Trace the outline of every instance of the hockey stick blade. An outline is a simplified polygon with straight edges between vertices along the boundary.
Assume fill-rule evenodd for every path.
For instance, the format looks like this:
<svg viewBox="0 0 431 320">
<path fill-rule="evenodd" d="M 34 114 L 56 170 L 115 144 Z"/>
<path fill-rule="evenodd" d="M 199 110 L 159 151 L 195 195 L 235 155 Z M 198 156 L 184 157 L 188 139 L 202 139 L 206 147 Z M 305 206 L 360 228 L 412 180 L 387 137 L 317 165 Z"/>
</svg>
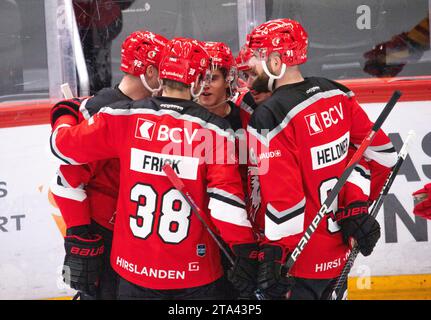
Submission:
<svg viewBox="0 0 431 320">
<path fill-rule="evenodd" d="M 68 83 L 65 83 L 60 86 L 61 87 L 61 91 L 65 99 L 71 99 L 73 98 L 73 94 L 70 87 Z"/>
<path fill-rule="evenodd" d="M 302 252 L 322 220 L 334 201 L 357 164 L 362 157 L 365 151 L 372 142 L 377 132 L 392 110 L 401 95 L 401 91 L 395 91 L 389 101 L 384 108 L 372 128 L 350 160 L 343 173 L 335 185 L 332 189 L 316 215 L 313 219 L 311 223 L 307 228 L 304 234 L 299 241 L 298 244 L 286 261 L 285 266 L 289 273 L 291 268 Z"/>
<path fill-rule="evenodd" d="M 377 200 L 370 213 L 371 216 L 376 217 L 381 207 L 384 202 L 385 198 L 389 191 L 408 153 L 408 148 L 411 142 L 415 136 L 415 132 L 412 130 L 410 130 L 406 139 L 398 155 L 398 158 L 396 163 L 386 181 Z M 340 300 L 344 297 L 341 296 L 341 290 L 346 282 L 351 269 L 352 269 L 354 262 L 356 258 L 359 253 L 359 247 L 355 244 L 348 258 L 346 263 L 343 268 L 341 273 L 336 282 L 329 297 L 327 297 L 331 300 Z"/>
</svg>

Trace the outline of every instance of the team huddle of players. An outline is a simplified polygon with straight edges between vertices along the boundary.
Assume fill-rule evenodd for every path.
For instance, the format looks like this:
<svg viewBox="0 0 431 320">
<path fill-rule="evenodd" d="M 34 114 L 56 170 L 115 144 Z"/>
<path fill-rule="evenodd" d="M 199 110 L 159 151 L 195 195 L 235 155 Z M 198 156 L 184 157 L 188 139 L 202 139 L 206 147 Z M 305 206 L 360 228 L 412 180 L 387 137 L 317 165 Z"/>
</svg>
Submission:
<svg viewBox="0 0 431 320">
<path fill-rule="evenodd" d="M 298 66 L 307 60 L 307 33 L 297 21 L 279 18 L 258 26 L 249 35 L 236 60 L 228 46 L 220 42 L 205 42 L 184 38 L 168 39 L 148 31 L 135 31 L 123 42 L 120 66 L 125 75 L 116 87 L 103 89 L 90 98 L 59 101 L 51 110 L 51 151 L 67 164 L 60 166 L 51 190 L 66 222 L 64 281 L 81 293 L 81 299 L 220 299 L 253 298 L 259 290 L 266 299 L 325 299 L 334 282 L 341 272 L 354 240 L 364 255 L 370 255 L 380 236 L 379 223 L 367 213 L 369 204 L 376 199 L 397 157 L 388 136 L 380 130 L 351 175 L 325 218 L 288 274 L 283 265 L 342 173 L 352 155 L 373 125 L 350 90 L 337 82 L 317 77 L 303 77 Z M 173 186 L 162 170 L 162 164 L 169 164 L 189 190 L 194 202 L 202 211 L 205 224 L 195 215 L 190 205 Z M 204 225 L 209 225 L 234 257 L 234 266 L 229 263 Z M 246 149 L 246 155 L 237 152 Z"/>
</svg>

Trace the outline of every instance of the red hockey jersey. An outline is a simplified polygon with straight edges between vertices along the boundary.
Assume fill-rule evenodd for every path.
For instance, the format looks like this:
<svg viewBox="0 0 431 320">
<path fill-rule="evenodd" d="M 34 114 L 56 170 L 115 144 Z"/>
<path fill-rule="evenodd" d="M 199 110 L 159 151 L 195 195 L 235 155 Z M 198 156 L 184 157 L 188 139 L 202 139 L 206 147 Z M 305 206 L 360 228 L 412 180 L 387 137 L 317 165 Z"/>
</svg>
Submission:
<svg viewBox="0 0 431 320">
<path fill-rule="evenodd" d="M 251 115 L 257 107 L 257 105 L 255 101 L 254 100 L 252 95 L 248 89 L 242 89 L 236 93 L 233 97 L 231 101 L 235 104 L 234 105 L 240 109 L 240 116 L 243 128 L 247 128 Z"/>
<path fill-rule="evenodd" d="M 119 181 L 119 163 L 118 159 L 111 159 L 107 160 L 102 160 L 83 165 L 60 165 L 56 176 L 50 187 L 52 193 L 68 228 L 91 223 L 90 219 L 109 230 L 113 230 L 116 207 L 118 195 Z M 129 97 L 125 95 L 116 87 L 102 89 L 92 97 L 83 100 L 80 110 L 80 115 L 81 119 L 87 119 L 98 112 L 103 107 L 109 104 L 119 101 L 132 101 Z M 59 118 L 56 123 L 61 123 L 63 118 Z"/>
<path fill-rule="evenodd" d="M 354 148 L 361 143 L 373 125 L 366 114 L 356 101 L 351 91 L 338 83 L 322 78 L 307 78 L 302 82 L 283 86 L 274 91 L 273 95 L 253 113 L 248 129 L 249 133 L 250 155 L 258 165 L 261 197 L 265 212 L 261 222 L 264 226 L 265 242 L 279 244 L 290 251 L 294 249 L 304 232 L 318 212 L 328 193 L 335 184 L 347 165 L 349 147 Z M 396 163 L 396 153 L 388 137 L 380 130 L 365 155 L 365 159 L 356 167 L 345 186 L 332 206 L 332 210 L 321 223 L 291 270 L 292 275 L 304 278 L 333 278 L 339 275 L 349 249 L 343 242 L 339 226 L 333 219 L 338 208 L 345 206 L 354 201 L 368 201 L 370 167 L 379 166 L 385 170 L 384 178 L 389 174 L 390 168 Z M 381 178 L 380 187 L 385 180 Z M 377 195 L 380 189 L 375 187 Z"/>
<path fill-rule="evenodd" d="M 230 245 L 254 241 L 250 223 L 246 216 L 243 192 L 236 158 L 228 152 L 234 142 L 233 135 L 225 131 L 229 127 L 228 123 L 191 101 L 164 97 L 159 97 L 126 104 L 118 103 L 105 108 L 88 120 L 75 127 L 57 126 L 51 137 L 51 144 L 54 154 L 64 161 L 75 164 L 107 158 L 120 158 L 120 187 L 111 258 L 111 264 L 115 271 L 129 281 L 144 287 L 156 289 L 170 289 L 194 287 L 207 284 L 219 278 L 223 273 L 220 261 L 220 250 L 178 191 L 173 188 L 162 169 L 163 164 L 170 164 L 187 185 L 196 204 L 207 213 L 205 218 L 217 228 L 223 240 Z"/>
</svg>

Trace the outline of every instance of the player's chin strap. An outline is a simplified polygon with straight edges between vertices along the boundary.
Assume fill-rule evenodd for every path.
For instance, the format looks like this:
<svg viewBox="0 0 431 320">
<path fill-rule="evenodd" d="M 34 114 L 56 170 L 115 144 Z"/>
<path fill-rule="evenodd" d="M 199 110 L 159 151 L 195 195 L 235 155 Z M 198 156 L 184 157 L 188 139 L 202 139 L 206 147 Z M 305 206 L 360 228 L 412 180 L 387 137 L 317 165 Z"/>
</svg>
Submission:
<svg viewBox="0 0 431 320">
<path fill-rule="evenodd" d="M 145 74 L 141 74 L 140 77 L 141 81 L 146 89 L 152 93 L 152 96 L 154 96 L 162 89 L 162 85 L 159 79 L 158 83 L 159 81 L 159 87 L 157 88 L 151 88 L 147 82 L 145 76 Z"/>
<path fill-rule="evenodd" d="M 195 99 L 197 99 L 202 93 L 204 89 L 205 85 L 204 81 L 198 81 L 201 83 L 200 88 L 198 92 L 198 93 L 193 92 L 195 91 L 195 83 L 194 81 L 191 85 L 190 91 L 191 93 L 191 96 Z"/>
<path fill-rule="evenodd" d="M 268 68 L 266 61 L 262 60 L 261 62 L 264 72 L 268 75 L 269 79 L 268 84 L 268 89 L 271 93 L 273 90 L 274 80 L 277 80 L 283 77 L 286 71 L 287 66 L 286 65 L 285 63 L 282 63 L 282 66 L 280 74 L 277 76 L 271 73 Z"/>
</svg>

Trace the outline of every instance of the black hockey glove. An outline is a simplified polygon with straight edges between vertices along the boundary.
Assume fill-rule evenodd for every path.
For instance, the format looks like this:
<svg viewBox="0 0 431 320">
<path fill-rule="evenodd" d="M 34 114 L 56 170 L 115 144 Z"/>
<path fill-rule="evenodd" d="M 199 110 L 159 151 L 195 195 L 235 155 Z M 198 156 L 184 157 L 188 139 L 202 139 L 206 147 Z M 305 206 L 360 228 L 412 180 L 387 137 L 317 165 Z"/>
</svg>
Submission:
<svg viewBox="0 0 431 320">
<path fill-rule="evenodd" d="M 283 255 L 283 248 L 277 245 L 263 245 L 260 250 L 259 257 L 259 270 L 257 279 L 258 283 L 258 287 L 263 293 L 266 298 L 275 300 L 286 299 L 289 292 L 294 284 L 294 279 L 288 275 L 286 271 L 283 267 L 283 263 L 286 259 Z"/>
<path fill-rule="evenodd" d="M 93 296 L 96 294 L 96 290 L 103 265 L 103 260 L 104 246 L 102 237 L 99 235 L 90 235 L 87 224 L 86 226 L 81 226 L 69 228 L 68 227 L 65 239 L 65 250 L 66 252 L 62 274 L 64 282 L 74 289 Z"/>
<path fill-rule="evenodd" d="M 79 110 L 81 103 L 82 102 L 78 99 L 75 98 L 73 99 L 64 100 L 60 101 L 53 106 L 51 110 L 50 115 L 51 126 L 54 126 L 55 123 L 61 116 L 66 115 L 70 115 L 76 118 L 77 122 L 79 119 Z"/>
<path fill-rule="evenodd" d="M 368 204 L 365 202 L 356 202 L 351 204 L 342 211 L 337 213 L 337 221 L 341 228 L 343 239 L 346 244 L 350 244 L 351 237 L 355 240 L 361 253 L 365 256 L 367 256 L 371 254 L 377 242 L 381 235 L 379 224 L 374 217 L 368 214 Z"/>
<path fill-rule="evenodd" d="M 228 278 L 239 292 L 240 297 L 245 298 L 250 298 L 254 297 L 254 293 L 257 288 L 256 277 L 257 279 L 258 265 L 258 255 L 259 251 L 257 243 L 250 243 L 246 244 L 240 244 L 232 246 L 232 249 L 235 255 L 235 264 L 232 269 L 228 271 Z"/>
</svg>

